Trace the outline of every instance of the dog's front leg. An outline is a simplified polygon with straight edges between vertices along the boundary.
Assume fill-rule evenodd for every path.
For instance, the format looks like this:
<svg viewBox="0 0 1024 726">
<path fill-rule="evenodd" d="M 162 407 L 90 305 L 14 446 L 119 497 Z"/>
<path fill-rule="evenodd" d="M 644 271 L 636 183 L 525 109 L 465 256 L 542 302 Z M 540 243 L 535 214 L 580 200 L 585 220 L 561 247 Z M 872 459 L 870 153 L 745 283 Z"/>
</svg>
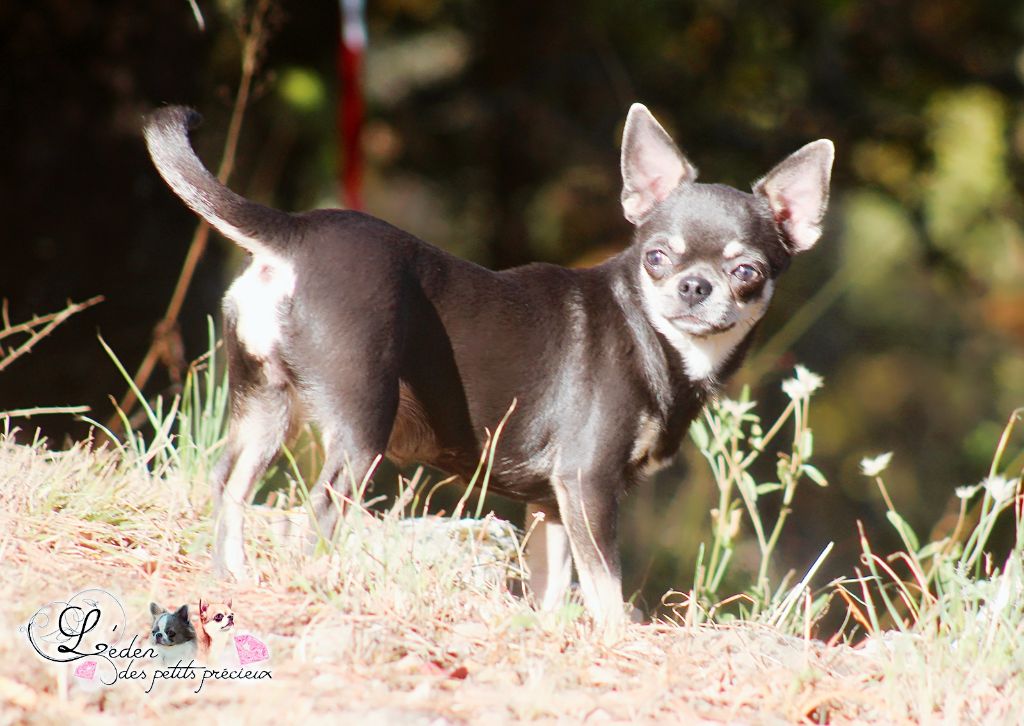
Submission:
<svg viewBox="0 0 1024 726">
<path fill-rule="evenodd" d="M 616 497 L 587 496 L 583 486 L 588 485 L 584 475 L 578 474 L 572 478 L 556 476 L 552 478 L 552 485 L 558 501 L 560 517 L 565 527 L 579 579 L 585 605 L 597 623 L 604 625 L 612 625 L 622 622 L 624 613 L 621 579 L 621 569 L 617 541 L 618 502 Z"/>
<path fill-rule="evenodd" d="M 530 533 L 526 546 L 526 559 L 529 572 L 529 586 L 535 606 L 543 610 L 553 610 L 563 603 L 571 582 L 572 562 L 568 534 L 565 526 L 559 518 L 557 506 L 528 504 L 525 527 Z"/>
</svg>

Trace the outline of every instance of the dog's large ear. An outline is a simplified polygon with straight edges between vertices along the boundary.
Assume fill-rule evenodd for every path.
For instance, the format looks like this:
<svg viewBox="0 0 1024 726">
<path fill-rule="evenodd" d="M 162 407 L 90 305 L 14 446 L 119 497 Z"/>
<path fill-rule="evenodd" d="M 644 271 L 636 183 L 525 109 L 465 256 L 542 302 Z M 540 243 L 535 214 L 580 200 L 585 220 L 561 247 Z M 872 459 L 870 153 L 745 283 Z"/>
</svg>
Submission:
<svg viewBox="0 0 1024 726">
<path fill-rule="evenodd" d="M 803 252 L 814 246 L 821 234 L 821 225 L 828 203 L 831 172 L 834 158 L 834 146 L 830 140 L 822 139 L 808 144 L 785 159 L 754 185 L 753 192 L 766 200 L 780 229 L 784 233 L 786 245 L 794 253 Z"/>
<path fill-rule="evenodd" d="M 176 616 L 182 620 L 187 622 L 189 619 L 189 609 L 188 604 L 182 604 L 175 613 Z"/>
<path fill-rule="evenodd" d="M 635 225 L 639 224 L 658 203 L 662 201 L 680 184 L 693 181 L 697 175 L 696 169 L 690 164 L 661 125 L 657 122 L 645 106 L 636 102 L 630 109 L 625 123 L 621 154 L 621 170 L 623 181 L 621 200 L 626 219 Z"/>
<path fill-rule="evenodd" d="M 150 602 L 150 611 L 151 615 L 154 619 L 165 612 L 164 608 L 163 608 L 154 602 Z"/>
</svg>

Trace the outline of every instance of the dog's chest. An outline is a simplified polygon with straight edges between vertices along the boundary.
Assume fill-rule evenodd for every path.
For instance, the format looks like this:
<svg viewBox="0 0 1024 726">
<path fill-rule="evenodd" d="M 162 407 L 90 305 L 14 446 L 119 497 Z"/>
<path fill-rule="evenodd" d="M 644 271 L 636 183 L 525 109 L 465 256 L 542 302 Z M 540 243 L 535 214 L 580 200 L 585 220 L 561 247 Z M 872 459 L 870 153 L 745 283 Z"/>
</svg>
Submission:
<svg viewBox="0 0 1024 726">
<path fill-rule="evenodd" d="M 710 386 L 677 381 L 677 392 L 670 405 L 658 411 L 648 410 L 641 413 L 636 417 L 629 463 L 641 477 L 645 477 L 661 469 L 670 463 L 679 449 L 683 439 L 693 421 L 700 413 L 707 399 L 714 392 Z"/>
</svg>

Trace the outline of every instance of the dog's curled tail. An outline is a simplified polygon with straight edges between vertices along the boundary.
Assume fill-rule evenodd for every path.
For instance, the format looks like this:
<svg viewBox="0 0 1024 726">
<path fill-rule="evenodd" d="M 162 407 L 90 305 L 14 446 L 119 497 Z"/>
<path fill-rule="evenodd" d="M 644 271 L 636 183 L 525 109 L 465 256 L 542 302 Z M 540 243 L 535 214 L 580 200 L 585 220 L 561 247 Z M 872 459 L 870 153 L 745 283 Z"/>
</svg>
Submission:
<svg viewBox="0 0 1024 726">
<path fill-rule="evenodd" d="M 227 188 L 207 170 L 192 148 L 188 133 L 201 122 L 201 116 L 195 110 L 181 106 L 168 106 L 151 113 L 145 118 L 143 131 L 149 153 L 159 173 L 176 194 L 196 213 L 222 234 L 251 253 L 280 252 L 287 246 L 294 223 L 293 218 L 286 213 L 249 201 Z"/>
</svg>

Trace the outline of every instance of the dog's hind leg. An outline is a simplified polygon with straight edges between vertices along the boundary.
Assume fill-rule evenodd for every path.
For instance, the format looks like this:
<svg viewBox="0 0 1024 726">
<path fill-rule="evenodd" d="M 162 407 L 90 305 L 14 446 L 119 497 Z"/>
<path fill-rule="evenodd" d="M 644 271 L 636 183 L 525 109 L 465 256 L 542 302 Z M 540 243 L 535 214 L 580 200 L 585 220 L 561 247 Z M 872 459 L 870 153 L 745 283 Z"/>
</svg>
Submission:
<svg viewBox="0 0 1024 726">
<path fill-rule="evenodd" d="M 243 582 L 248 580 L 244 548 L 244 514 L 256 484 L 278 452 L 288 431 L 292 404 L 290 391 L 285 385 L 267 386 L 254 390 L 248 390 L 234 401 L 226 450 L 216 470 L 213 485 L 216 516 L 214 550 L 214 571 L 217 576 Z"/>
<path fill-rule="evenodd" d="M 529 504 L 526 511 L 525 530 L 531 531 L 526 548 L 526 558 L 529 571 L 529 586 L 536 607 L 545 610 L 552 610 L 563 603 L 571 582 L 572 563 L 570 545 L 566 528 L 559 518 L 557 507 Z M 536 515 L 543 515 L 543 519 L 534 521 Z"/>
<path fill-rule="evenodd" d="M 317 481 L 309 496 L 316 524 L 311 545 L 321 537 L 331 539 L 344 508 L 344 502 L 369 474 L 376 458 L 384 454 L 397 409 L 398 383 L 378 379 L 359 389 L 336 390 L 331 394 L 324 394 L 322 389 L 317 400 L 308 403 L 312 416 L 319 426 L 325 452 L 325 460 Z"/>
<path fill-rule="evenodd" d="M 345 501 L 369 474 L 377 454 L 382 453 L 383 445 L 376 447 L 367 444 L 359 445 L 339 435 L 322 432 L 325 451 L 325 460 L 317 481 L 310 495 L 312 509 L 316 522 L 313 543 L 321 537 L 329 540 L 332 536 L 345 506 Z"/>
</svg>

